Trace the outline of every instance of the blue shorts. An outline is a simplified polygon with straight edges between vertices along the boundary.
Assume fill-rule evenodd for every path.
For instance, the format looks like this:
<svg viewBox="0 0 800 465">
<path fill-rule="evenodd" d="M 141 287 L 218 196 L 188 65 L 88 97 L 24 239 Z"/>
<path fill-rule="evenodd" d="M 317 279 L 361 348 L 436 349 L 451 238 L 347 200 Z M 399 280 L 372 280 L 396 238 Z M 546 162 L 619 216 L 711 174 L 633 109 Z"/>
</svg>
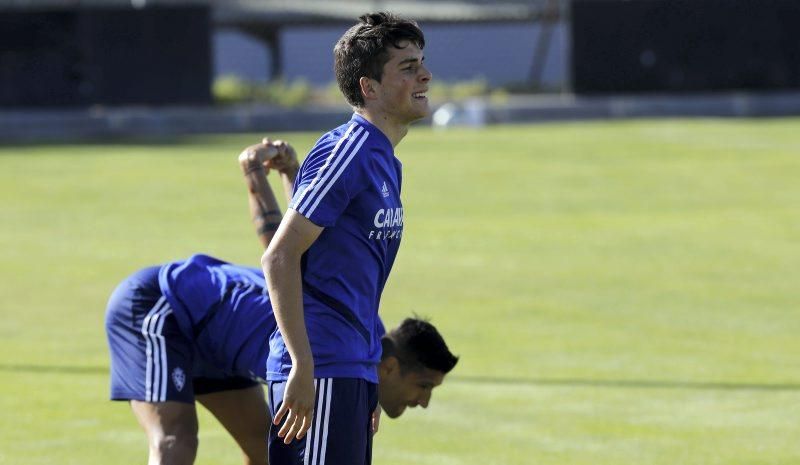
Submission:
<svg viewBox="0 0 800 465">
<path fill-rule="evenodd" d="M 139 271 L 122 282 L 111 295 L 107 308 L 105 325 L 111 358 L 111 400 L 136 400 L 148 402 L 176 401 L 193 404 L 195 395 L 251 387 L 259 384 L 247 378 L 232 376 L 212 366 L 197 355 L 193 342 L 180 331 L 171 307 L 161 292 L 158 281 L 159 267 L 151 267 Z"/>
<path fill-rule="evenodd" d="M 312 426 L 301 441 L 294 440 L 288 445 L 284 444 L 283 439 L 276 436 L 281 426 L 271 425 L 269 436 L 269 463 L 273 465 L 323 465 L 330 464 L 371 465 L 372 444 L 371 416 L 377 405 L 377 385 L 358 378 L 315 378 L 316 398 Z M 274 417 L 282 402 L 286 381 L 268 383 L 268 399 L 271 417 Z"/>
</svg>

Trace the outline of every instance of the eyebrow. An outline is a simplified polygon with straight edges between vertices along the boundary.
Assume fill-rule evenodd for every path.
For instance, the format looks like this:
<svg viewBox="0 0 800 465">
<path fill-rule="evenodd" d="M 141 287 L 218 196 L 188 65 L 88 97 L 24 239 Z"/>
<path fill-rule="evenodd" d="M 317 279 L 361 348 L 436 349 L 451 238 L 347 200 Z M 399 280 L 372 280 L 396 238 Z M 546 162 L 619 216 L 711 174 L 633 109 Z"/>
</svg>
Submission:
<svg viewBox="0 0 800 465">
<path fill-rule="evenodd" d="M 401 60 L 398 64 L 398 66 L 402 66 L 409 63 L 424 62 L 425 57 L 424 56 L 419 59 L 415 57 L 405 58 L 407 59 Z"/>
</svg>

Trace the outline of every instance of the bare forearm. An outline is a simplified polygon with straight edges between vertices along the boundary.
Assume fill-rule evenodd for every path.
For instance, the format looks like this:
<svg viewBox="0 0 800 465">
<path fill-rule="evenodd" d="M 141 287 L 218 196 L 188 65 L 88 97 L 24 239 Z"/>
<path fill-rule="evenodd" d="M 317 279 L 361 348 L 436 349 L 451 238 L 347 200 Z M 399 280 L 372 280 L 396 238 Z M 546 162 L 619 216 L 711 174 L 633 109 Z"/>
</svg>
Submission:
<svg viewBox="0 0 800 465">
<path fill-rule="evenodd" d="M 284 343 L 290 355 L 292 365 L 287 377 L 283 400 L 274 417 L 273 424 L 279 425 L 288 411 L 288 416 L 277 435 L 284 438 L 284 443 L 288 444 L 295 438 L 301 440 L 312 423 L 315 392 L 314 381 L 314 362 L 304 318 L 301 269 L 301 258 L 322 232 L 323 228 L 315 224 L 295 211 L 290 209 L 287 213 L 261 261 L 275 317 Z"/>
<path fill-rule="evenodd" d="M 293 365 L 302 370 L 313 370 L 313 360 L 304 319 L 300 263 L 300 256 L 287 256 L 280 251 L 269 248 L 262 258 L 262 264 L 274 313 L 283 338 L 291 357 Z"/>
<path fill-rule="evenodd" d="M 266 248 L 272 239 L 281 221 L 282 214 L 274 194 L 267 180 L 264 167 L 259 163 L 245 160 L 241 162 L 241 167 L 245 177 L 245 181 L 248 189 L 248 202 L 252 220 L 262 246 Z"/>
</svg>

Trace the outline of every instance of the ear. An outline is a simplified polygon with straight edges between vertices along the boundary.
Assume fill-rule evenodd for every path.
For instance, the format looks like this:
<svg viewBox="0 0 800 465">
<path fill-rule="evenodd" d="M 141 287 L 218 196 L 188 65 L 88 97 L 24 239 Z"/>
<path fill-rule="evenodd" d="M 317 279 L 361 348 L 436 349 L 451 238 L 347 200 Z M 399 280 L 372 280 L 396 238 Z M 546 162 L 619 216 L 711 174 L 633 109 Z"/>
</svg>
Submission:
<svg viewBox="0 0 800 465">
<path fill-rule="evenodd" d="M 379 365 L 379 369 L 383 372 L 384 375 L 388 375 L 393 373 L 399 370 L 399 361 L 396 357 L 392 356 L 388 356 L 381 360 Z"/>
<path fill-rule="evenodd" d="M 377 98 L 377 90 L 375 85 L 378 82 L 365 76 L 362 76 L 359 80 L 359 84 L 362 95 L 365 101 L 370 100 Z"/>
</svg>

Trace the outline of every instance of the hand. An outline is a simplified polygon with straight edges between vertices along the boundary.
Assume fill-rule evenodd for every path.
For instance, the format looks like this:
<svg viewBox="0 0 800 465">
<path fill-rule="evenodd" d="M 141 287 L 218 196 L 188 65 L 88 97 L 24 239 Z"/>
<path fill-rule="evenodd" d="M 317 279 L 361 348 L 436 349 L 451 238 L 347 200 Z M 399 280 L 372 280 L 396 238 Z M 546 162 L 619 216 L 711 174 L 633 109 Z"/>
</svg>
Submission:
<svg viewBox="0 0 800 465">
<path fill-rule="evenodd" d="M 373 435 L 377 433 L 379 428 L 380 418 L 382 410 L 379 403 L 374 411 L 373 410 L 371 421 L 371 426 Z"/>
<path fill-rule="evenodd" d="M 274 169 L 282 173 L 286 173 L 290 171 L 296 171 L 299 169 L 299 165 L 296 152 L 292 146 L 285 141 L 281 140 L 276 140 L 270 144 L 277 149 L 277 155 L 268 160 L 266 164 L 268 168 Z M 268 143 L 268 139 L 264 138 L 264 143 Z"/>
<path fill-rule="evenodd" d="M 270 160 L 279 154 L 278 148 L 271 144 L 268 138 L 264 138 L 260 144 L 256 144 L 246 147 L 239 155 L 238 160 L 244 173 L 248 173 L 254 170 L 264 169 L 267 175 L 269 168 L 267 165 Z"/>
<path fill-rule="evenodd" d="M 290 372 L 285 389 L 282 403 L 273 420 L 274 425 L 279 425 L 287 413 L 286 420 L 278 433 L 279 437 L 284 438 L 284 443 L 289 444 L 294 438 L 301 440 L 311 426 L 314 412 L 315 390 L 313 375 L 313 368 L 309 370 L 296 369 L 298 364 L 294 364 Z"/>
</svg>

